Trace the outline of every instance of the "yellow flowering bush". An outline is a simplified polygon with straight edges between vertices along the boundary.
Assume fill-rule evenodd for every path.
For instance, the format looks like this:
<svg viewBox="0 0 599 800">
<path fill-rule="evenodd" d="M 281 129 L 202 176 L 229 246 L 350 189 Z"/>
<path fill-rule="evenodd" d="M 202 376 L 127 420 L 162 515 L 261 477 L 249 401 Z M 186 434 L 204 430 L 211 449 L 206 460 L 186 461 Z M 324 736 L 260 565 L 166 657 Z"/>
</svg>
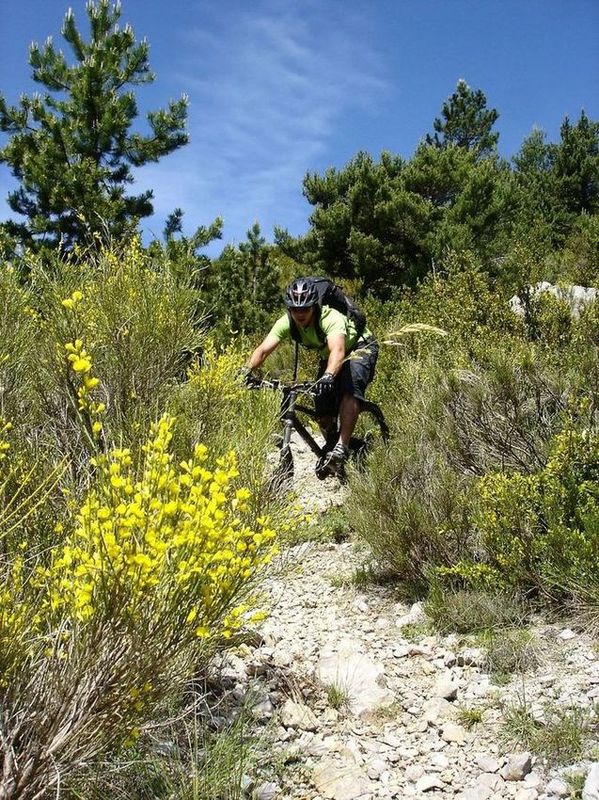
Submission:
<svg viewBox="0 0 599 800">
<path fill-rule="evenodd" d="M 215 409 L 221 409 L 229 404 L 239 402 L 246 392 L 241 382 L 235 379 L 236 372 L 242 366 L 244 359 L 243 353 L 232 345 L 224 348 L 217 348 L 213 340 L 208 338 L 203 346 L 201 359 L 192 364 L 187 373 L 188 380 L 192 388 L 201 396 L 206 404 Z"/>
<path fill-rule="evenodd" d="M 219 348 L 208 337 L 202 350 L 201 357 L 187 370 L 187 380 L 177 388 L 169 405 L 170 410 L 177 417 L 176 448 L 187 451 L 191 442 L 199 439 L 209 444 L 215 452 L 222 454 L 233 448 L 236 452 L 243 483 L 252 490 L 252 505 L 256 510 L 266 502 L 266 486 L 268 475 L 265 467 L 267 455 L 274 450 L 273 434 L 278 424 L 280 397 L 274 392 L 249 391 L 236 375 L 247 354 L 235 341 L 225 348 Z"/>
<path fill-rule="evenodd" d="M 9 764 L 6 785 L 20 786 L 26 778 L 30 798 L 76 767 L 83 757 L 90 760 L 108 747 L 133 741 L 167 686 L 174 688 L 200 669 L 212 644 L 227 638 L 254 614 L 253 588 L 261 569 L 275 553 L 275 533 L 268 518 L 252 515 L 249 490 L 239 485 L 237 459 L 232 451 L 212 461 L 206 446 L 197 444 L 189 458 L 178 462 L 171 451 L 174 419 L 166 414 L 153 426 L 138 467 L 130 449 L 120 448 L 95 456 L 93 481 L 72 524 L 59 534 L 50 552 L 28 547 L 20 554 L 17 547 L 0 560 L 0 700 L 7 723 L 1 746 L 20 755 Z M 73 351 L 84 361 L 82 347 Z"/>
<path fill-rule="evenodd" d="M 54 552 L 50 566 L 38 572 L 49 588 L 47 603 L 51 611 L 83 622 L 94 615 L 118 615 L 139 623 L 142 612 L 160 613 L 166 604 L 176 609 L 178 636 L 182 636 L 185 626 L 191 626 L 196 636 L 229 635 L 239 622 L 239 607 L 230 604 L 271 556 L 274 534 L 266 518 L 259 518 L 252 527 L 243 521 L 250 493 L 245 488 L 235 488 L 238 471 L 234 454 L 230 452 L 209 469 L 207 447 L 197 444 L 191 458 L 176 465 L 169 448 L 174 420 L 166 415 L 154 426 L 150 440 L 144 447 L 145 459 L 141 475 L 136 479 L 130 450 L 118 449 L 96 459 L 98 470 L 97 481 L 80 510 L 74 532 Z"/>
<path fill-rule="evenodd" d="M 103 428 L 101 417 L 106 409 L 105 403 L 94 398 L 94 391 L 100 386 L 100 380 L 91 374 L 92 364 L 91 355 L 84 349 L 82 339 L 76 339 L 75 342 L 66 342 L 65 349 L 72 376 L 67 385 L 76 402 L 76 413 L 82 424 L 83 429 L 94 450 L 96 445 L 101 445 Z"/>
<path fill-rule="evenodd" d="M 197 297 L 190 289 L 177 285 L 170 274 L 149 259 L 137 239 L 101 252 L 84 254 L 75 262 L 62 263 L 53 270 L 41 269 L 33 271 L 31 280 L 40 314 L 37 322 L 29 317 L 30 327 L 37 325 L 38 344 L 29 354 L 36 391 L 32 408 L 36 410 L 38 423 L 43 429 L 40 439 L 42 457 L 57 451 L 80 463 L 88 458 L 82 447 L 94 453 L 100 440 L 107 443 L 124 440 L 136 448 L 146 437 L 151 423 L 165 408 L 173 388 L 183 377 L 187 354 L 200 348 L 204 335 L 197 325 Z M 71 411 L 88 398 L 81 395 L 82 389 L 92 402 L 105 404 L 104 411 L 94 414 L 87 405 L 74 413 L 65 414 L 65 405 L 70 403 Z M 65 346 L 78 347 L 77 342 L 83 342 L 86 356 L 80 357 L 75 350 L 68 351 L 69 365 L 65 372 Z M 81 436 L 73 436 L 73 422 L 80 430 Z M 92 385 L 96 377 L 101 378 L 101 387 Z"/>
<path fill-rule="evenodd" d="M 4 417 L 0 416 L 0 462 L 6 459 L 10 447 L 10 443 L 7 438 L 6 434 L 12 429 L 12 423 L 4 419 Z"/>
</svg>

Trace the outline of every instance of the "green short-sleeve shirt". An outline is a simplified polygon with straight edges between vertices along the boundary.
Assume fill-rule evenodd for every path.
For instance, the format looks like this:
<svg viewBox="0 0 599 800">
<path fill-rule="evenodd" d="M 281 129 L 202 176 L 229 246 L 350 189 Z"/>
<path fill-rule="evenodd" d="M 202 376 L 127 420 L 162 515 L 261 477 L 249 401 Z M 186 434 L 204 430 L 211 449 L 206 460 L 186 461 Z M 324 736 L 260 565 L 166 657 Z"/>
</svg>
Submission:
<svg viewBox="0 0 599 800">
<path fill-rule="evenodd" d="M 344 335 L 346 352 L 350 351 L 354 346 L 358 338 L 356 328 L 352 320 L 331 307 L 324 305 L 321 310 L 320 327 L 326 338 L 332 335 Z M 302 345 L 310 349 L 317 349 L 321 358 L 326 359 L 330 353 L 328 346 L 321 343 L 314 324 L 304 328 L 298 327 Z M 278 319 L 273 326 L 269 335 L 274 336 L 279 342 L 291 338 L 291 332 L 289 316 L 285 314 Z M 367 336 L 371 335 L 368 330 L 364 330 L 362 335 Z"/>
</svg>

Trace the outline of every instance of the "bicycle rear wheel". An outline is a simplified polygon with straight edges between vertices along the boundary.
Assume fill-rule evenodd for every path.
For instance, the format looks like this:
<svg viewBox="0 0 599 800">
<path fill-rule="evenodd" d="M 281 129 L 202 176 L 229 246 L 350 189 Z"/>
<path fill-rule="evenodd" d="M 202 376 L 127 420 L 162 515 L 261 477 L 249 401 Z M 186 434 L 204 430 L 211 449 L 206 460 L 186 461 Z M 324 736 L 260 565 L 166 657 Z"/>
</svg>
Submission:
<svg viewBox="0 0 599 800">
<path fill-rule="evenodd" d="M 380 407 L 374 403 L 364 402 L 350 444 L 350 450 L 354 461 L 358 469 L 364 469 L 368 456 L 377 446 L 385 446 L 389 440 L 389 430 Z"/>
</svg>

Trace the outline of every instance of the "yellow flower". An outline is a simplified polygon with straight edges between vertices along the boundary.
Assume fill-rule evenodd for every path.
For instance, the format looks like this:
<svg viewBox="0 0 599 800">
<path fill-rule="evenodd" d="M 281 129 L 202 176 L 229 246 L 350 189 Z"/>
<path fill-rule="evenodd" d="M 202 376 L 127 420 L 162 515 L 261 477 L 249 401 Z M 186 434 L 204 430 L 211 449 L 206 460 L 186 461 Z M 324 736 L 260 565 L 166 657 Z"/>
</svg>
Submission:
<svg viewBox="0 0 599 800">
<path fill-rule="evenodd" d="M 75 372 L 82 372 L 87 373 L 91 368 L 91 362 L 86 358 L 76 358 L 72 363 L 72 367 Z"/>
</svg>

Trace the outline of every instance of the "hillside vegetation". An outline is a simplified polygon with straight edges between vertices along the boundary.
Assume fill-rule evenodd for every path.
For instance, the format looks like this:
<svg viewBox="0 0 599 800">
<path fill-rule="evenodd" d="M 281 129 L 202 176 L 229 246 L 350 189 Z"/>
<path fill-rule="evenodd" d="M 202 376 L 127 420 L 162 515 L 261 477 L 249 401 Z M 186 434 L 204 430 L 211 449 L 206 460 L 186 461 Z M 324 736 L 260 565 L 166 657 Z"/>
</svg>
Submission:
<svg viewBox="0 0 599 800">
<path fill-rule="evenodd" d="M 244 389 L 235 374 L 280 310 L 282 288 L 293 275 L 323 273 L 339 281 L 364 309 L 383 346 L 370 396 L 381 404 L 391 427 L 391 443 L 372 454 L 366 472 L 351 472 L 344 517 L 357 538 L 368 546 L 373 574 L 393 582 L 405 597 L 426 599 L 429 614 L 443 631 L 487 626 L 484 609 L 506 607 L 569 615 L 596 632 L 599 616 L 599 305 L 591 303 L 573 313 L 568 301 L 530 290 L 538 281 L 599 287 L 599 124 L 585 116 L 563 122 L 558 143 L 534 130 L 510 162 L 498 155 L 498 112 L 488 107 L 484 94 L 460 82 L 410 159 L 359 152 L 343 169 L 305 176 L 304 193 L 313 208 L 304 237 L 291 237 L 282 226 L 269 245 L 256 222 L 241 246 L 228 245 L 212 260 L 200 251 L 222 233 L 219 219 L 184 236 L 181 209 L 173 210 L 161 241 L 142 244 L 139 220 L 151 213 L 151 196 L 127 197 L 132 169 L 184 145 L 185 101 L 151 116 L 151 136 L 130 132 L 137 113 L 132 92 L 123 85 L 151 80 L 145 47 L 116 25 L 121 10 L 103 0 L 89 6 L 93 41 L 83 42 L 70 13 L 62 30 L 76 65 L 49 46 L 31 49 L 31 69 L 48 91 L 11 109 L 0 94 L 0 129 L 7 135 L 0 157 L 21 184 L 8 200 L 18 219 L 0 224 L 0 760 L 0 799 L 236 797 L 241 789 L 226 738 L 244 739 L 219 723 L 210 676 L 211 659 L 261 619 L 260 579 L 273 557 L 307 520 L 295 497 L 273 493 L 267 473 L 278 418 L 277 397 Z M 268 363 L 273 372 L 290 378 L 294 354 L 289 348 Z M 521 297 L 524 315 L 513 314 L 508 299 Z M 414 321 L 439 330 L 404 331 Z M 177 743 L 164 759 L 163 738 Z M 51 95 L 66 85 L 66 100 Z"/>
</svg>

